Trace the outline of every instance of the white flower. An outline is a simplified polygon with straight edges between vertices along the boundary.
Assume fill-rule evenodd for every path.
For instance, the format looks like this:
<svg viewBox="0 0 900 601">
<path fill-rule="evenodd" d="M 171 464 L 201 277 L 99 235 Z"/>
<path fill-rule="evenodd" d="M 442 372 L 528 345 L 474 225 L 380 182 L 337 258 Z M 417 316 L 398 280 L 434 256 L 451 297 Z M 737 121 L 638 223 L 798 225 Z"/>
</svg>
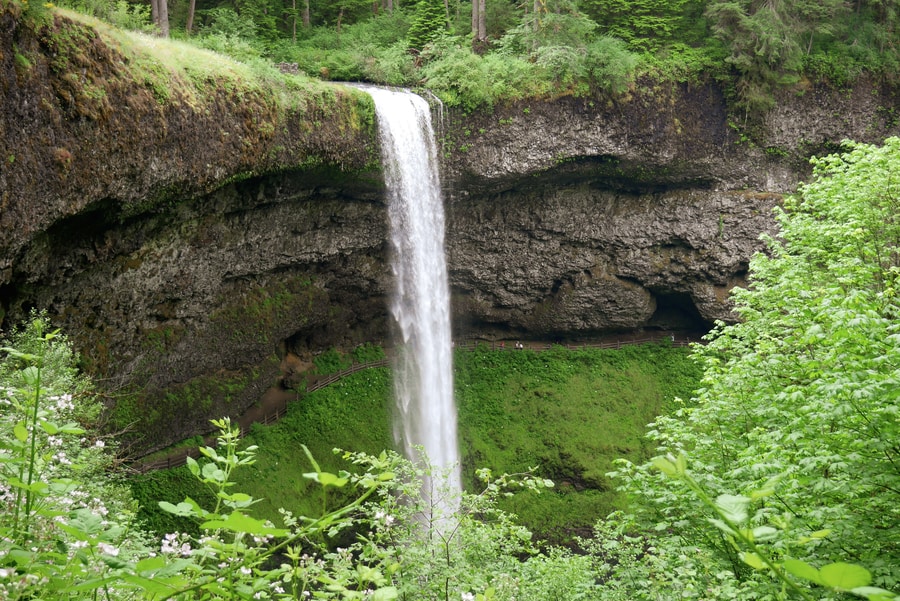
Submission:
<svg viewBox="0 0 900 601">
<path fill-rule="evenodd" d="M 102 553 L 112 556 L 117 556 L 119 553 L 119 549 L 112 545 L 103 542 L 99 542 L 97 546 L 98 550 Z"/>
<path fill-rule="evenodd" d="M 98 440 L 94 443 L 94 447 L 98 448 L 102 448 L 105 447 L 105 442 L 102 440 Z"/>
<path fill-rule="evenodd" d="M 461 594 L 461 601 L 473 601 L 475 600 L 475 596 L 473 593 L 469 592 L 465 592 Z"/>
</svg>

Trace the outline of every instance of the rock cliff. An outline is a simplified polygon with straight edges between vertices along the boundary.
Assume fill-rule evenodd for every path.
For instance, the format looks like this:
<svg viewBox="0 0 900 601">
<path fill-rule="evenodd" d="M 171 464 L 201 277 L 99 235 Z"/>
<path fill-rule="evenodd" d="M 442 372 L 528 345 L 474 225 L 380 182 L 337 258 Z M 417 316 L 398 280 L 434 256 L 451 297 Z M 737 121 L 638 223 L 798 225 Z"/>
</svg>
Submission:
<svg viewBox="0 0 900 601">
<path fill-rule="evenodd" d="M 145 451 L 188 436 L 209 416 L 241 411 L 323 349 L 385 339 L 387 328 L 386 295 L 390 287 L 384 203 L 371 101 L 358 91 L 302 80 L 172 72 L 152 58 L 123 48 L 110 31 L 60 15 L 37 31 L 8 10 L 0 15 L 0 137 L 3 147 L 0 187 L 0 295 L 5 327 L 25 317 L 31 307 L 45 308 L 82 351 L 85 367 L 103 380 L 121 425 L 134 420 L 143 435 L 136 444 Z M 715 319 L 729 317 L 727 290 L 742 282 L 761 233 L 772 229 L 771 208 L 806 175 L 805 157 L 832 149 L 843 137 L 875 142 L 896 131 L 894 92 L 867 82 L 851 93 L 812 86 L 786 95 L 752 141 L 742 140 L 730 123 L 724 100 L 714 84 L 680 85 L 641 81 L 623 98 L 564 98 L 515 104 L 465 116 L 449 114 L 441 121 L 448 217 L 447 242 L 456 336 L 575 339 L 640 329 L 701 329 Z"/>
</svg>

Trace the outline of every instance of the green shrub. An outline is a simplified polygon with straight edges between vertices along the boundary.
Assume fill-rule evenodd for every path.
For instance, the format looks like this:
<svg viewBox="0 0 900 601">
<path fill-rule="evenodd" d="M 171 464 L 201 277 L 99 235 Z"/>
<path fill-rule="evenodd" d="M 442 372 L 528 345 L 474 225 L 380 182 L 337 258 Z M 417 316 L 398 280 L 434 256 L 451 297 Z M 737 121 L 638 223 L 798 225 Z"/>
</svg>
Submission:
<svg viewBox="0 0 900 601">
<path fill-rule="evenodd" d="M 313 362 L 316 368 L 317 374 L 329 374 L 338 372 L 349 367 L 352 363 L 350 359 L 346 357 L 339 351 L 333 347 L 317 355 L 313 358 Z"/>
<path fill-rule="evenodd" d="M 376 361 L 386 358 L 386 353 L 382 347 L 370 343 L 366 343 L 356 347 L 352 352 L 353 359 L 357 363 L 364 363 Z"/>
</svg>

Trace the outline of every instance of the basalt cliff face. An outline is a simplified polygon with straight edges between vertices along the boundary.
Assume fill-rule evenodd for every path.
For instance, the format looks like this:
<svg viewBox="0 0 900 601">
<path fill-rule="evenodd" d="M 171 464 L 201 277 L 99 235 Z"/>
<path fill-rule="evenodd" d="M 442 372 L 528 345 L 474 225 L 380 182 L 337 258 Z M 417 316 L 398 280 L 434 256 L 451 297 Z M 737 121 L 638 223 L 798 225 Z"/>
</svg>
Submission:
<svg viewBox="0 0 900 601">
<path fill-rule="evenodd" d="M 84 364 L 118 400 L 119 421 L 140 423 L 139 449 L 149 450 L 191 435 L 210 416 L 239 413 L 275 384 L 294 381 L 315 352 L 386 339 L 390 280 L 385 209 L 371 102 L 357 90 L 309 82 L 287 91 L 303 99 L 286 104 L 271 100 L 279 80 L 251 86 L 186 83 L 165 93 L 134 77 L 134 59 L 94 29 L 59 16 L 42 31 L 23 26 L 16 14 L 0 14 L 2 166 L 0 170 L 0 297 L 6 327 L 24 318 L 32 307 L 45 309 L 84 355 Z M 573 98 L 518 103 L 466 116 L 451 114 L 437 120 L 445 155 L 443 176 L 448 212 L 447 246 L 456 336 L 573 340 L 646 329 L 701 329 L 715 319 L 730 319 L 727 290 L 742 283 L 761 233 L 773 230 L 772 207 L 806 175 L 805 157 L 831 149 L 843 138 L 877 142 L 899 130 L 888 118 L 897 105 L 893 92 L 865 82 L 852 92 L 815 87 L 786 95 L 759 130 L 757 143 L 742 142 L 729 123 L 725 102 L 714 85 L 666 85 L 645 81 L 621 99 Z"/>
</svg>

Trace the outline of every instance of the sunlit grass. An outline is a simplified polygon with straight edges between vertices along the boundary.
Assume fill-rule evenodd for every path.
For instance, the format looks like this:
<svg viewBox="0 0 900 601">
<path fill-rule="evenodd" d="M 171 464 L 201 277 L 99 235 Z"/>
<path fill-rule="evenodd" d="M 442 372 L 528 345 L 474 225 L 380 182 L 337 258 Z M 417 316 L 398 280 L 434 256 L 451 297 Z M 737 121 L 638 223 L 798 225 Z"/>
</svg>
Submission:
<svg viewBox="0 0 900 601">
<path fill-rule="evenodd" d="M 255 93 L 284 108 L 303 106 L 307 96 L 356 95 L 367 98 L 365 94 L 354 89 L 325 82 L 302 75 L 283 75 L 268 61 L 261 59 L 245 62 L 241 62 L 221 53 L 199 47 L 186 41 L 163 38 L 145 33 L 120 29 L 94 17 L 58 7 L 57 12 L 70 20 L 84 24 L 96 30 L 106 44 L 120 53 L 126 60 L 119 68 L 136 82 L 149 86 L 161 102 L 182 102 L 196 107 L 203 103 L 213 90 L 227 90 L 238 96 L 248 93 Z"/>
</svg>

